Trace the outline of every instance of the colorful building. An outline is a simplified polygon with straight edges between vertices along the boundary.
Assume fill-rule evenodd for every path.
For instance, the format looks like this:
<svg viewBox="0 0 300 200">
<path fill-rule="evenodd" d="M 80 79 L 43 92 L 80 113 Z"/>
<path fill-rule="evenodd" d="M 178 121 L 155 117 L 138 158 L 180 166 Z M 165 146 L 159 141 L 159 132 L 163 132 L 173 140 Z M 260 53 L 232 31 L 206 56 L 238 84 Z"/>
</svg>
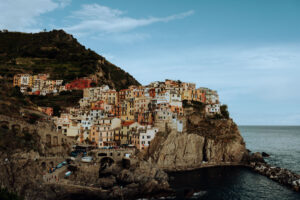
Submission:
<svg viewBox="0 0 300 200">
<path fill-rule="evenodd" d="M 79 78 L 81 79 L 77 79 L 71 82 L 66 84 L 66 89 L 69 90 L 82 90 L 86 88 L 90 88 L 91 87 L 91 83 L 93 83 L 93 80 L 89 78 Z"/>
</svg>

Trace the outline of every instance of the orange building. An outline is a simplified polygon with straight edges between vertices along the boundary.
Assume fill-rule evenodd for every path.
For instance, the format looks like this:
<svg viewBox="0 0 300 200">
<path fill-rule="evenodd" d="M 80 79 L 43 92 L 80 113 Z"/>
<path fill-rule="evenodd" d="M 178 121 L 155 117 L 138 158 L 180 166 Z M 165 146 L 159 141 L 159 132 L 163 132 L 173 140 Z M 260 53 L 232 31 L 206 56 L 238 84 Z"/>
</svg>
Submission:
<svg viewBox="0 0 300 200">
<path fill-rule="evenodd" d="M 38 110 L 50 116 L 53 116 L 53 108 L 51 107 L 38 107 Z"/>
<path fill-rule="evenodd" d="M 104 110 L 104 101 L 100 100 L 101 101 L 92 102 L 91 105 L 91 109 L 94 110 Z"/>
</svg>

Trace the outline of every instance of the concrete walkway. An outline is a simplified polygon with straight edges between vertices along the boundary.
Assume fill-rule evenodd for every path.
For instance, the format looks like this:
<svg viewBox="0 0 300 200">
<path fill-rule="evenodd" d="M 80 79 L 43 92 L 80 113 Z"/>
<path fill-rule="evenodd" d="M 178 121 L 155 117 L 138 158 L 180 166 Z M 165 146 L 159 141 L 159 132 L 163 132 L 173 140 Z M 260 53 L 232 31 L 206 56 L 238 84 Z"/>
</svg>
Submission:
<svg viewBox="0 0 300 200">
<path fill-rule="evenodd" d="M 60 168 L 55 170 L 55 171 L 51 173 L 47 172 L 44 176 L 43 174 L 43 178 L 44 182 L 49 183 L 58 183 L 60 182 L 62 178 L 59 176 L 61 172 L 63 172 L 67 170 L 67 166 L 66 165 Z"/>
</svg>

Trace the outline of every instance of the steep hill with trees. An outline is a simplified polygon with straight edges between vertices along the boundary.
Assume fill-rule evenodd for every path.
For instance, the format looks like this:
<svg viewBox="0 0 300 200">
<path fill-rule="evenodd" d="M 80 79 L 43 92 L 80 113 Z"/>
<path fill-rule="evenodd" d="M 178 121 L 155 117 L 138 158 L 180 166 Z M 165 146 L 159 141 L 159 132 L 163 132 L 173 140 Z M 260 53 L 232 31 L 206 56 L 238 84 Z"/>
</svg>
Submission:
<svg viewBox="0 0 300 200">
<path fill-rule="evenodd" d="M 119 90 L 120 89 L 126 88 L 130 85 L 139 85 L 139 83 L 129 74 L 120 68 L 109 62 L 105 58 L 91 50 L 87 49 L 76 40 L 72 35 L 68 34 L 62 30 L 54 30 L 49 32 L 31 33 L 10 32 L 6 31 L 0 31 L 0 76 L 12 79 L 13 75 L 19 73 L 31 73 L 35 74 L 40 73 L 49 73 L 53 79 L 62 79 L 67 82 L 80 77 L 84 77 L 94 75 L 97 77 L 99 85 L 106 84 Z"/>
</svg>

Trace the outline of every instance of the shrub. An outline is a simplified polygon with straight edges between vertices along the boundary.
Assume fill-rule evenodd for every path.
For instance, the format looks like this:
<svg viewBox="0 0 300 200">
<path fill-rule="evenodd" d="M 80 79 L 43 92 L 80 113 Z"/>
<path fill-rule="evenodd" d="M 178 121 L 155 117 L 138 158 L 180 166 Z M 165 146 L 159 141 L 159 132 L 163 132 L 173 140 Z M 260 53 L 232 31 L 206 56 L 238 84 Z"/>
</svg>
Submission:
<svg viewBox="0 0 300 200">
<path fill-rule="evenodd" d="M 221 114 L 222 114 L 224 118 L 229 119 L 230 115 L 229 114 L 227 105 L 223 104 L 225 105 L 221 105 L 220 110 L 221 110 Z"/>
<path fill-rule="evenodd" d="M 16 194 L 11 192 L 10 192 L 6 189 L 1 188 L 0 191 L 0 199 L 3 200 L 20 200 L 23 199 Z"/>
</svg>

